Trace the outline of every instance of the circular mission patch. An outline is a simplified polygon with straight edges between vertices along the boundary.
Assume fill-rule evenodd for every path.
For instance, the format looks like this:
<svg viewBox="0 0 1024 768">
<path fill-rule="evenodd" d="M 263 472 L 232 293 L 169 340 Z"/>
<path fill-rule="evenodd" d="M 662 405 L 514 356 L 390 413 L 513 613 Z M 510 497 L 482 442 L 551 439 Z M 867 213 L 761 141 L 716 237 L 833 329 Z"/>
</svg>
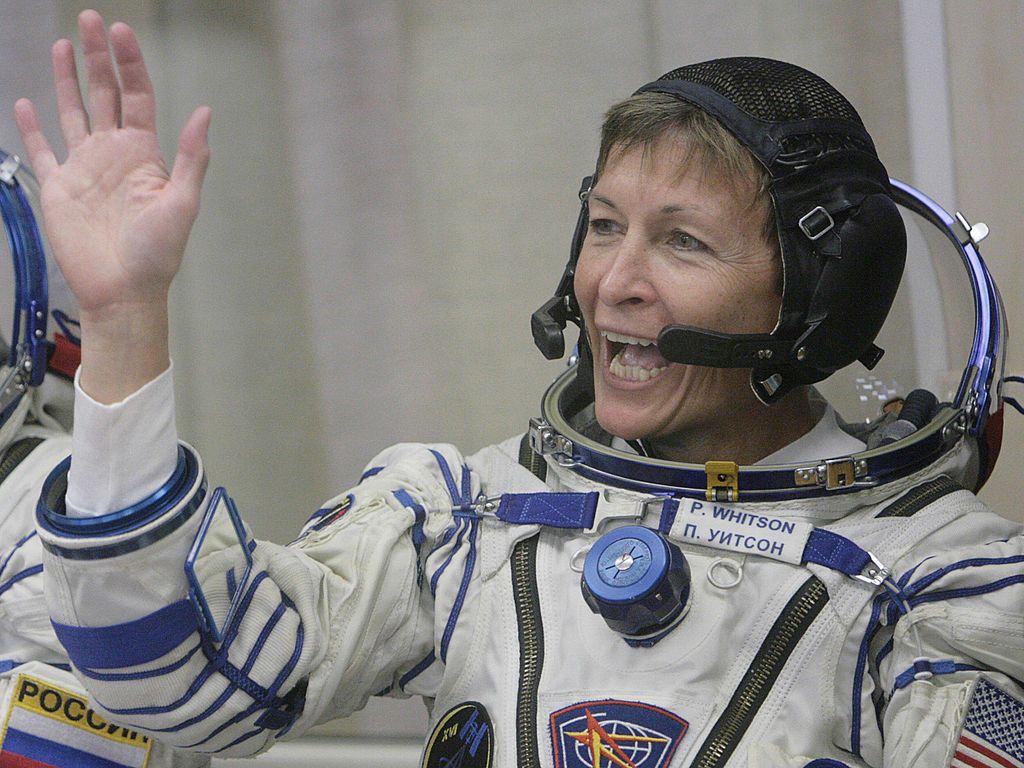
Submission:
<svg viewBox="0 0 1024 768">
<path fill-rule="evenodd" d="M 422 768 L 443 768 L 456 765 L 462 768 L 490 768 L 492 764 L 493 750 L 492 722 L 486 708 L 478 702 L 469 701 L 455 706 L 442 716 L 429 737 L 422 762 Z"/>
</svg>

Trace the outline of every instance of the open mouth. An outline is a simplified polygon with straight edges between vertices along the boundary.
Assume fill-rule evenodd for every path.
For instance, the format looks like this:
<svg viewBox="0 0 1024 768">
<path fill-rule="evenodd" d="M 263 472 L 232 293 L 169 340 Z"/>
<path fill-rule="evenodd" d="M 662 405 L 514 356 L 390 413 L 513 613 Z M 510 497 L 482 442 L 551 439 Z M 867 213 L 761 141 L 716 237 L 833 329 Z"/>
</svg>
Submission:
<svg viewBox="0 0 1024 768">
<path fill-rule="evenodd" d="M 670 365 L 661 354 L 654 340 L 634 337 L 607 331 L 601 331 L 602 337 L 606 339 L 609 345 L 609 370 L 614 376 L 629 381 L 649 381 L 663 372 Z"/>
</svg>

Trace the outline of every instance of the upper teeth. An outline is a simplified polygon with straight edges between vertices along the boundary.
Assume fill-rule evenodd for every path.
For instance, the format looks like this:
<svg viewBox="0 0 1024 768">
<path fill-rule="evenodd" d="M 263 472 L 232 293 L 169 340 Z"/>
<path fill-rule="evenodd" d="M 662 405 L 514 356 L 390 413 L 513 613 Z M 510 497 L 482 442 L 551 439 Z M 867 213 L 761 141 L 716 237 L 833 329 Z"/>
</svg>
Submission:
<svg viewBox="0 0 1024 768">
<path fill-rule="evenodd" d="M 601 331 L 602 335 L 610 341 L 619 343 L 632 344 L 643 346 L 648 346 L 653 344 L 656 342 L 651 339 L 644 339 L 628 336 L 607 331 Z"/>
</svg>

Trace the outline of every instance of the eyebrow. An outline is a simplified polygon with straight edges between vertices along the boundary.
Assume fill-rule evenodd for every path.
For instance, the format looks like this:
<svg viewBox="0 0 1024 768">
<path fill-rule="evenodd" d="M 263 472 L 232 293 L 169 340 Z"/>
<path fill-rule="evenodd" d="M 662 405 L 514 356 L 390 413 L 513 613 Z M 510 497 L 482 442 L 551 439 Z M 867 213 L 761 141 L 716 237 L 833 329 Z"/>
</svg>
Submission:
<svg viewBox="0 0 1024 768">
<path fill-rule="evenodd" d="M 606 198 L 596 194 L 591 193 L 590 198 L 596 200 L 617 211 L 619 211 L 617 207 L 613 202 Z"/>
<path fill-rule="evenodd" d="M 686 206 L 678 205 L 666 205 L 661 208 L 660 212 L 665 215 L 681 212 L 692 211 L 700 213 L 706 213 L 705 209 L 697 205 L 690 205 Z M 610 200 L 600 195 L 591 193 L 590 199 L 595 199 L 616 211 L 619 211 L 616 205 Z"/>
</svg>

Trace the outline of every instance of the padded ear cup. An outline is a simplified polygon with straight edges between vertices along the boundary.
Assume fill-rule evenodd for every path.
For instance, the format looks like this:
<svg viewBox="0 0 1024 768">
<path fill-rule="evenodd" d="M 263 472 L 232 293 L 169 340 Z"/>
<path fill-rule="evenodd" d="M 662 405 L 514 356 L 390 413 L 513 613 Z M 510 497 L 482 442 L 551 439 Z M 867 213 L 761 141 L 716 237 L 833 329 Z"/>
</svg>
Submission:
<svg viewBox="0 0 1024 768">
<path fill-rule="evenodd" d="M 907 246 L 906 232 L 896 205 L 888 195 L 874 194 L 865 198 L 840 227 L 841 255 L 826 257 L 807 314 L 807 325 L 814 329 L 803 336 L 796 351 L 804 364 L 818 370 L 822 378 L 855 361 L 869 348 L 883 325 L 896 294 L 905 263 Z"/>
</svg>

